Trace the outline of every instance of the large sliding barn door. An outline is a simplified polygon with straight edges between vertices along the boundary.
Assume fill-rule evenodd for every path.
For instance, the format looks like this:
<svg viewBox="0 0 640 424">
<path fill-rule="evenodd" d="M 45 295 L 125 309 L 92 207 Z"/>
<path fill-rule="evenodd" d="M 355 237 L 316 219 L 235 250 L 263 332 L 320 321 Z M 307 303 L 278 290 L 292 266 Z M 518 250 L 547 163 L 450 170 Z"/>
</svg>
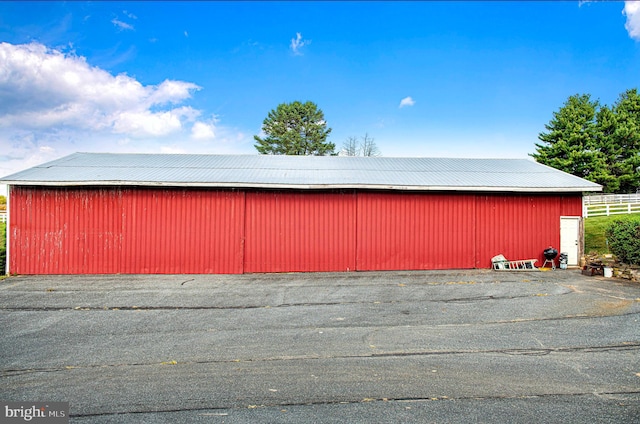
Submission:
<svg viewBox="0 0 640 424">
<path fill-rule="evenodd" d="M 247 192 L 246 197 L 245 250 L 244 271 L 249 273 L 268 272 L 355 271 L 355 215 L 356 197 L 354 192 L 297 192 L 265 191 L 263 192 Z"/>
<path fill-rule="evenodd" d="M 475 204 L 473 195 L 461 195 L 417 193 L 378 192 L 359 192 L 358 197 L 357 262 L 357 270 L 407 270 L 473 268 L 475 253 L 474 210 Z"/>
<path fill-rule="evenodd" d="M 11 187 L 11 201 L 9 238 L 10 242 L 10 271 L 19 274 L 77 274 L 222 273 L 242 273 L 242 239 L 244 208 L 244 192 L 212 190 L 124 188 L 47 188 Z"/>
</svg>

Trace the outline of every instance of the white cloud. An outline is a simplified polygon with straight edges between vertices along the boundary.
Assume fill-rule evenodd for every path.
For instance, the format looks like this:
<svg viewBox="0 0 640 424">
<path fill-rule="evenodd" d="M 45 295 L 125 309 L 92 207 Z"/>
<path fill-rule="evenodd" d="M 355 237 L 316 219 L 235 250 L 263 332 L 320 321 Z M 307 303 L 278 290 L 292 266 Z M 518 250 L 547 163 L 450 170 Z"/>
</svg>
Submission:
<svg viewBox="0 0 640 424">
<path fill-rule="evenodd" d="M 178 108 L 166 110 L 156 110 L 165 105 L 173 105 L 188 99 L 193 91 L 201 88 L 189 82 L 167 80 L 156 86 L 145 86 L 133 78 L 123 74 L 114 76 L 101 69 L 89 66 L 84 58 L 48 49 L 40 44 L 15 45 L 0 43 L 0 90 L 3 94 L 3 101 L 0 107 L 0 127 L 11 126 L 36 129 L 54 126 L 69 126 L 77 128 L 96 130 L 112 130 L 116 133 L 130 132 L 129 128 L 134 128 L 133 135 L 163 135 L 182 128 L 183 120 L 194 121 L 197 115 L 192 109 Z"/>
<path fill-rule="evenodd" d="M 131 19 L 137 19 L 137 16 L 132 13 L 128 12 L 127 10 L 123 10 L 122 14 L 123 13 L 126 16 Z"/>
<path fill-rule="evenodd" d="M 625 6 L 622 12 L 626 17 L 625 29 L 626 29 L 630 37 L 635 40 L 640 41 L 640 2 L 636 1 L 625 1 Z"/>
<path fill-rule="evenodd" d="M 236 138 L 237 130 L 217 126 L 217 118 L 201 119 L 202 111 L 185 104 L 200 87 L 194 83 L 168 79 L 156 85 L 146 85 L 125 74 L 113 75 L 102 69 L 89 65 L 85 59 L 72 53 L 48 48 L 38 43 L 19 45 L 0 42 L 0 177 L 78 151 L 115 152 L 143 152 L 182 151 L 194 153 L 249 152 L 253 150 L 250 137 Z"/>
<path fill-rule="evenodd" d="M 198 121 L 194 123 L 191 129 L 191 138 L 198 140 L 206 140 L 215 138 L 215 130 L 214 125 Z"/>
<path fill-rule="evenodd" d="M 160 85 L 153 87 L 153 89 L 149 95 L 147 101 L 149 105 L 158 105 L 170 103 L 179 103 L 191 97 L 191 91 L 198 90 L 201 88 L 193 83 L 171 80 L 165 80 Z"/>
<path fill-rule="evenodd" d="M 312 40 L 304 40 L 302 37 L 301 33 L 296 33 L 296 37 L 292 39 L 291 40 L 290 47 L 292 51 L 295 55 L 302 55 L 301 49 L 306 45 L 310 44 Z"/>
<path fill-rule="evenodd" d="M 153 113 L 148 110 L 130 111 L 124 111 L 113 116 L 113 133 L 126 134 L 141 137 L 149 135 L 154 136 L 164 136 L 180 130 L 183 124 L 183 120 L 192 121 L 200 113 L 189 107 L 182 107 L 163 112 L 159 112 Z"/>
<path fill-rule="evenodd" d="M 119 29 L 122 30 L 134 30 L 134 28 L 132 25 L 122 21 L 117 18 L 115 18 L 110 21 Z"/>
<path fill-rule="evenodd" d="M 415 103 L 416 102 L 412 99 L 413 98 L 409 96 L 402 99 L 399 105 L 399 108 L 401 108 L 409 106 L 413 106 Z"/>
</svg>

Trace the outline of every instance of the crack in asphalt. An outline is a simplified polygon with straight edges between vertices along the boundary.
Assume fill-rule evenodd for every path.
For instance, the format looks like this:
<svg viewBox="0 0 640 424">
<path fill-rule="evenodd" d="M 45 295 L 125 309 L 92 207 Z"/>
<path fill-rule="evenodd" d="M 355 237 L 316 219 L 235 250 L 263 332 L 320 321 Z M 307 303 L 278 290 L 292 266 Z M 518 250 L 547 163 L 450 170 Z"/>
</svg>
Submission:
<svg viewBox="0 0 640 424">
<path fill-rule="evenodd" d="M 11 312 L 23 312 L 78 311 L 151 311 L 194 310 L 231 310 L 254 309 L 265 309 L 294 306 L 313 306 L 321 304 L 287 304 L 280 306 L 272 306 L 224 307 L 153 307 L 149 308 L 133 306 L 134 307 L 115 307 L 109 308 L 105 307 L 83 308 L 85 307 L 63 308 L 0 308 L 0 312 L 4 311 Z M 594 312 L 552 317 L 541 317 L 517 318 L 506 320 L 501 320 L 480 322 L 464 322 L 449 324 L 437 324 L 431 326 L 438 327 L 464 327 L 472 325 L 483 325 L 510 324 L 553 321 L 584 320 L 596 318 L 621 317 L 636 315 L 640 315 L 640 310 L 620 313 L 598 313 Z M 366 323 L 356 326 L 360 328 L 384 328 L 396 326 L 395 324 L 386 326 L 380 323 L 368 324 Z M 323 325 L 322 328 L 330 329 L 335 328 L 344 328 L 344 326 L 334 325 Z M 373 304 L 399 304 L 402 302 L 373 302 Z M 348 303 L 327 303 L 326 305 L 344 305 Z M 411 315 L 406 310 L 398 312 L 398 314 Z M 381 316 L 388 317 L 388 314 Z"/>
<path fill-rule="evenodd" d="M 426 299 L 419 302 L 407 302 L 406 300 L 388 301 L 372 301 L 364 302 L 360 301 L 346 302 L 315 302 L 283 303 L 275 305 L 239 305 L 235 306 L 231 305 L 225 306 L 152 306 L 78 306 L 72 307 L 68 306 L 54 307 L 56 306 L 29 307 L 15 306 L 17 307 L 5 306 L 0 306 L 0 311 L 50 312 L 63 311 L 106 311 L 121 310 L 125 311 L 134 310 L 138 311 L 173 310 L 245 310 L 269 308 L 281 308 L 300 307 L 319 306 L 366 305 L 414 303 L 471 303 L 481 301 L 510 300 L 535 297 L 541 297 L 541 294 L 526 294 L 528 295 L 508 296 L 494 296 L 492 295 L 463 298 L 443 299 Z M 553 294 L 552 296 L 556 296 L 570 294 L 571 292 Z"/>
<path fill-rule="evenodd" d="M 102 364 L 41 368 L 17 369 L 10 369 L 0 370 L 0 378 L 3 378 L 34 373 L 46 373 L 87 369 L 148 366 L 169 366 L 203 364 L 218 364 L 251 363 L 285 361 L 327 360 L 336 359 L 354 359 L 406 357 L 446 355 L 462 355 L 477 354 L 481 355 L 492 354 L 503 354 L 513 356 L 544 356 L 554 353 L 572 353 L 579 352 L 588 353 L 597 352 L 620 351 L 640 350 L 640 341 L 636 342 L 628 342 L 617 344 L 598 346 L 582 346 L 547 348 L 513 349 L 463 350 L 429 351 L 399 352 L 386 352 L 350 355 L 323 356 L 319 355 L 307 356 L 288 356 L 261 358 L 210 360 L 195 360 L 180 362 L 176 361 L 162 362 L 148 362 L 117 364 Z"/>
<path fill-rule="evenodd" d="M 386 398 L 366 398 L 357 400 L 325 401 L 313 401 L 297 403 L 286 402 L 280 403 L 268 403 L 256 405 L 250 404 L 244 407 L 202 407 L 186 408 L 142 410 L 138 411 L 123 411 L 83 414 L 70 414 L 70 417 L 77 418 L 83 418 L 150 414 L 166 414 L 183 412 L 214 411 L 220 411 L 219 416 L 227 415 L 221 411 L 235 411 L 248 409 L 269 408 L 276 408 L 333 405 L 353 405 L 365 403 L 391 402 L 404 403 L 432 402 L 453 401 L 481 401 L 523 399 L 558 397 L 567 398 L 586 396 L 608 396 L 631 395 L 640 394 L 640 390 L 630 390 L 628 391 L 557 393 L 545 393 L 539 394 L 517 395 L 471 396 L 452 397 L 448 396 L 420 397 Z"/>
</svg>

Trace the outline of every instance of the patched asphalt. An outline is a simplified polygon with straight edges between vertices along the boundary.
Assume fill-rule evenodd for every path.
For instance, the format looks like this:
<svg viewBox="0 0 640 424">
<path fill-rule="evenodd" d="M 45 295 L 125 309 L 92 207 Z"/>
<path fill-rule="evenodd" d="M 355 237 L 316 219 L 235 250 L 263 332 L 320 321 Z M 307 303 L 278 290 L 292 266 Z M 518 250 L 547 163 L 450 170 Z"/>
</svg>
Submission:
<svg viewBox="0 0 640 424">
<path fill-rule="evenodd" d="M 426 422 L 640 422 L 640 284 L 616 279 L 583 276 L 577 269 L 542 272 L 472 271 L 447 271 L 222 275 L 16 276 L 0 281 L 0 399 L 14 401 L 70 401 L 72 422 L 231 423 L 252 422 L 313 423 Z"/>
</svg>

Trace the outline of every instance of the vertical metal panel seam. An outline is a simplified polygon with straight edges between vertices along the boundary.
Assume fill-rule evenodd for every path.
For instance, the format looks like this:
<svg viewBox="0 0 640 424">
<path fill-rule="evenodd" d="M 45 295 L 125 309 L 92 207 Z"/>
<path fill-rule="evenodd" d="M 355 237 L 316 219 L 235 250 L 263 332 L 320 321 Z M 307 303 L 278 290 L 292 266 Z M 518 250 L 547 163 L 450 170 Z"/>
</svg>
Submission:
<svg viewBox="0 0 640 424">
<path fill-rule="evenodd" d="M 473 246 L 474 268 L 478 268 L 479 262 L 479 255 L 478 251 L 479 247 L 478 244 L 479 240 L 478 231 L 478 223 L 479 219 L 478 214 L 478 194 L 474 194 L 473 197 L 474 201 L 473 202 L 474 211 L 473 215 L 472 227 L 474 235 Z"/>
<path fill-rule="evenodd" d="M 359 222 L 358 215 L 359 208 L 358 201 L 359 191 L 353 188 L 352 193 L 353 210 L 352 215 L 353 235 L 352 233 L 353 241 L 353 260 L 349 262 L 353 268 L 351 271 L 358 271 L 358 226 Z"/>
<path fill-rule="evenodd" d="M 11 204 L 11 193 L 13 188 L 11 185 L 7 185 L 7 213 L 6 215 L 7 219 L 5 227 L 5 235 L 6 233 L 5 242 L 6 247 L 5 254 L 5 274 L 10 276 L 10 265 L 11 251 L 10 247 L 11 245 L 10 241 L 11 225 L 11 215 L 12 211 Z"/>
<path fill-rule="evenodd" d="M 242 207 L 243 225 L 241 230 L 240 239 L 241 244 L 240 249 L 240 273 L 243 274 L 245 273 L 245 265 L 246 251 L 245 253 L 246 245 L 247 223 L 248 219 L 247 206 L 247 190 L 241 190 L 242 196 Z"/>
<path fill-rule="evenodd" d="M 478 241 L 477 232 L 477 224 L 478 220 L 477 218 L 478 214 L 477 209 L 477 193 L 469 193 L 469 195 L 473 201 L 473 212 L 471 216 L 471 230 L 473 233 L 473 246 L 472 250 L 473 260 L 473 269 L 478 268 L 478 260 L 477 245 Z"/>
</svg>

